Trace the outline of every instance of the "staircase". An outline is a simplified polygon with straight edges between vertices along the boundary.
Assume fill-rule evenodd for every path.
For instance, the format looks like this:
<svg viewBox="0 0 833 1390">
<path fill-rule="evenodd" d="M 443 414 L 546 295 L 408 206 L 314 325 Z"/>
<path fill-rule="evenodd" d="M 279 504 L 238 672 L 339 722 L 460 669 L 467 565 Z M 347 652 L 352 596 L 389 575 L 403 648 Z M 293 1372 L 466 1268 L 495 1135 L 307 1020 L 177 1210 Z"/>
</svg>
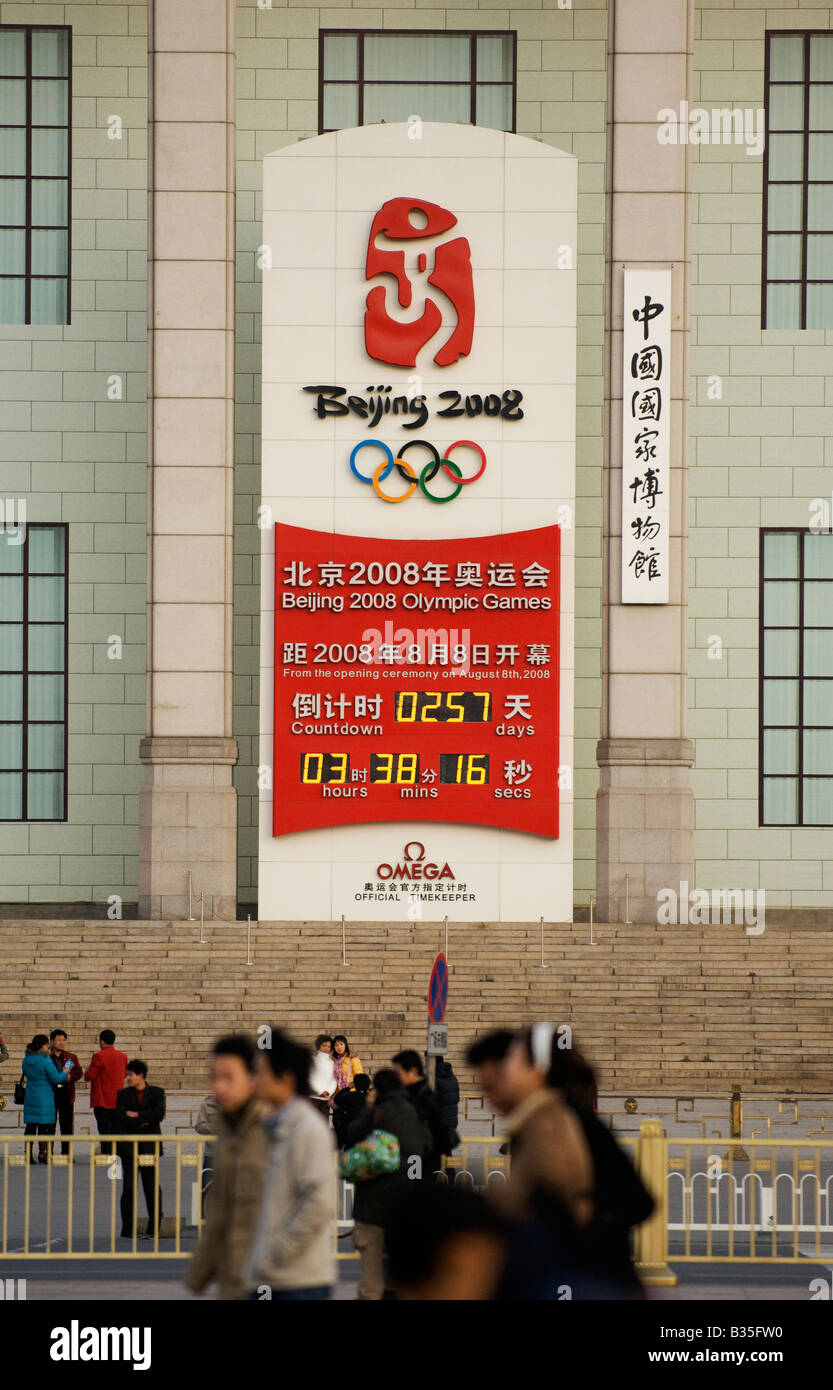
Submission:
<svg viewBox="0 0 833 1390">
<path fill-rule="evenodd" d="M 731 1084 L 780 1091 L 833 1090 L 833 933 L 827 924 L 769 925 L 760 937 L 747 936 L 743 926 L 594 925 L 592 946 L 588 924 L 546 926 L 544 970 L 538 926 L 449 925 L 449 1056 L 463 1081 L 471 1078 L 462 1056 L 469 1039 L 493 1027 L 525 1025 L 539 1018 L 573 1026 L 576 1043 L 595 1064 L 603 1091 L 725 1092 Z M 427 1016 L 425 998 L 431 962 L 444 941 L 442 925 L 350 923 L 347 928 L 347 965 L 343 965 L 340 924 L 262 922 L 252 926 L 252 966 L 246 966 L 246 924 L 206 921 L 204 946 L 196 922 L 28 920 L 0 922 L 0 1029 L 13 1059 L 2 1068 L 5 1091 L 30 1036 L 60 1024 L 70 1033 L 70 1046 L 85 1066 L 102 1028 L 113 1027 L 118 1048 L 147 1060 L 154 1080 L 170 1089 L 204 1089 L 211 1041 L 222 1032 L 278 1023 L 310 1044 L 318 1031 L 343 1031 L 368 1070 L 383 1064 L 402 1045 L 424 1049 Z"/>
</svg>

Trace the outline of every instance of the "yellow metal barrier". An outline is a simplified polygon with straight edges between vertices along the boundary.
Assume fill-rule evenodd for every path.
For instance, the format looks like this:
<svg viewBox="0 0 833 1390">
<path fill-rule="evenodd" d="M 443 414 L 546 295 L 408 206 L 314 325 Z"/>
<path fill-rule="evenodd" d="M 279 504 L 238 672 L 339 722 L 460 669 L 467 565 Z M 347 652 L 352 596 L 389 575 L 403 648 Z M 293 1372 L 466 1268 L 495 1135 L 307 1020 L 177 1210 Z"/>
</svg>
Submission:
<svg viewBox="0 0 833 1390">
<path fill-rule="evenodd" d="M 817 1263 L 828 1258 L 833 1238 L 833 1139 L 744 1139 L 742 1147 L 728 1135 L 706 1139 L 668 1139 L 660 1120 L 642 1121 L 639 1136 L 620 1139 L 658 1203 L 653 1216 L 634 1233 L 637 1269 L 647 1286 L 677 1283 L 671 1266 L 683 1263 Z M 158 1138 L 119 1136 L 22 1137 L 15 1131 L 0 1135 L 0 1259 L 185 1259 L 191 1254 L 202 1226 L 204 1167 L 210 1168 L 211 1136 L 165 1135 Z M 510 1162 L 500 1135 L 463 1139 L 455 1154 L 442 1160 L 444 1181 L 481 1190 L 507 1179 Z M 334 1231 L 339 1260 L 357 1258 L 354 1251 L 338 1249 L 338 1236 L 347 1237 L 352 1227 L 352 1188 L 341 1183 Z M 133 1173 L 132 1223 L 127 1237 L 121 1238 L 120 1177 L 126 1164 Z M 146 1223 L 142 1174 L 153 1168 L 156 1181 L 148 1184 L 157 1216 L 160 1187 L 162 1216 L 151 1238 L 143 1239 Z M 47 1143 L 47 1163 L 37 1164 L 39 1146 Z M 56 1152 L 60 1143 L 72 1148 L 71 1156 Z M 137 1146 L 151 1143 L 151 1152 L 140 1153 Z"/>
<path fill-rule="evenodd" d="M 210 1136 L 81 1135 L 50 1137 L 0 1133 L 0 1199 L 3 1208 L 0 1223 L 0 1259 L 14 1259 L 187 1258 L 192 1252 L 202 1225 L 203 1168 L 205 1155 L 214 1139 Z M 133 1206 L 130 1234 L 123 1239 L 119 1184 L 126 1167 L 132 1178 Z M 146 1238 L 144 1175 L 152 1167 L 155 1181 L 148 1184 L 153 1191 L 154 1233 Z M 186 1249 L 183 1245 L 183 1226 L 195 1227 Z M 68 1155 L 56 1151 L 64 1144 L 71 1149 Z M 37 1160 L 44 1144 L 46 1163 Z M 139 1152 L 139 1147 L 151 1146 L 150 1152 Z"/>
</svg>

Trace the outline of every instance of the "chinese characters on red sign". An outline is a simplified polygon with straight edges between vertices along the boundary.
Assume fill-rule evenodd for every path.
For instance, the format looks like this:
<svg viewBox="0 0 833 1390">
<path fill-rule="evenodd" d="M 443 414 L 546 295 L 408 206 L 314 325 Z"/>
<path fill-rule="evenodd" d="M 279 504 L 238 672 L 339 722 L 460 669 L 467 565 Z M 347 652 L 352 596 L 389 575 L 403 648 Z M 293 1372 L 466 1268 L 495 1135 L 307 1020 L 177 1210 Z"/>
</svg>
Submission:
<svg viewBox="0 0 833 1390">
<path fill-rule="evenodd" d="M 670 420 L 671 274 L 670 270 L 624 271 L 622 494 L 622 603 L 667 604 L 669 595 L 670 521 L 670 485 L 669 448 Z"/>
<path fill-rule="evenodd" d="M 559 534 L 558 526 L 469 539 L 381 540 L 322 532 L 280 524 L 276 524 L 273 834 L 360 822 L 415 820 L 470 823 L 521 830 L 555 838 L 558 834 Z"/>
</svg>

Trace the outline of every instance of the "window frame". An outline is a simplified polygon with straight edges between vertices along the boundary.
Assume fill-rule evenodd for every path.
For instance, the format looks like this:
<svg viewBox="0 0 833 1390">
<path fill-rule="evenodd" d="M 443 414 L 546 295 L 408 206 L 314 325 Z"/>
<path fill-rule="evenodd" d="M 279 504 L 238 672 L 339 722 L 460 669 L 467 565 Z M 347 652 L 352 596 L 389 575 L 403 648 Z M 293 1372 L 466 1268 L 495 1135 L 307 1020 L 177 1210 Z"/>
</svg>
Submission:
<svg viewBox="0 0 833 1390">
<path fill-rule="evenodd" d="M 26 209 L 23 227 L 25 238 L 24 299 L 24 317 L 22 323 L 8 324 L 0 323 L 0 327 L 63 327 L 71 325 L 72 245 L 72 103 L 73 97 L 72 26 L 64 24 L 0 24 L 0 32 L 15 31 L 25 33 L 26 123 L 24 127 L 0 125 L 0 129 L 24 129 L 26 134 L 26 152 L 25 193 Z M 37 129 L 67 130 L 67 174 L 48 176 L 54 181 L 62 180 L 67 185 L 66 224 L 33 228 L 31 219 L 33 175 L 31 171 L 32 151 L 32 32 L 65 32 L 67 37 L 67 76 L 51 79 L 67 82 L 67 126 L 38 126 Z M 32 256 L 31 248 L 33 231 L 65 231 L 67 236 L 67 263 L 66 276 L 33 275 L 31 270 Z M 52 280 L 66 278 L 66 313 L 63 319 L 54 323 L 33 323 L 31 317 L 31 296 L 32 280 L 43 279 Z M 18 279 L 21 277 L 0 273 L 0 279 Z M 20 227 L 8 228 L 6 224 L 0 224 L 0 230 L 20 230 Z"/>
<path fill-rule="evenodd" d="M 809 176 L 809 156 L 810 136 L 814 134 L 833 134 L 833 130 L 820 132 L 810 129 L 810 44 L 813 37 L 833 37 L 832 29 L 766 29 L 765 36 L 764 85 L 765 139 L 763 166 L 761 308 L 761 330 L 767 331 L 767 291 L 770 284 L 798 284 L 800 299 L 799 325 L 786 328 L 768 328 L 775 332 L 792 332 L 807 331 L 807 311 L 808 285 L 833 284 L 833 280 L 808 279 L 808 209 L 810 181 Z M 800 38 L 804 39 L 803 122 L 802 130 L 789 132 L 775 131 L 775 134 L 802 134 L 804 142 L 801 179 L 779 181 L 778 186 L 800 186 L 802 207 L 801 226 L 798 232 L 769 232 L 769 210 L 770 102 L 771 42 L 779 38 Z M 799 235 L 801 239 L 801 262 L 799 279 L 790 281 L 768 280 L 768 235 Z M 813 180 L 812 184 L 833 185 L 833 180 Z M 808 330 L 824 332 L 826 328 Z M 823 230 L 814 234 L 825 235 Z M 833 78 L 827 85 L 833 86 Z M 833 321 L 828 327 L 833 330 Z"/>
<path fill-rule="evenodd" d="M 23 634 L 21 667 L 19 671 L 4 671 L 2 675 L 20 675 L 22 682 L 20 721 L 0 719 L 0 727 L 10 724 L 20 724 L 22 732 L 21 765 L 21 815 L 17 817 L 0 817 L 0 824 L 25 824 L 29 825 L 65 823 L 68 819 L 69 657 L 69 522 L 49 522 L 31 523 L 26 521 L 23 548 L 22 585 L 23 589 L 21 626 Z M 29 663 L 28 638 L 30 623 L 28 615 L 28 582 L 31 577 L 56 577 L 54 572 L 31 571 L 29 565 L 29 537 L 33 530 L 61 530 L 64 534 L 64 608 L 62 622 L 64 634 L 64 655 L 63 672 L 35 672 L 31 674 L 63 675 L 63 719 L 30 720 L 28 716 L 28 697 Z M 30 724 L 55 724 L 62 722 L 64 728 L 63 751 L 63 767 L 35 768 L 36 772 L 63 772 L 63 799 L 60 816 L 29 818 L 28 813 L 28 733 Z M 45 620 L 37 625 L 56 625 Z M 0 622 L 6 622 L 0 611 Z M 1 530 L 0 543 L 4 543 Z"/>
<path fill-rule="evenodd" d="M 499 85 L 511 89 L 511 113 L 512 121 L 509 133 L 517 133 L 517 31 L 513 29 L 500 30 L 432 29 L 319 28 L 318 45 L 318 134 L 334 133 L 343 127 L 330 128 L 323 125 L 323 108 L 325 81 L 324 72 L 324 47 L 326 38 L 336 36 L 353 36 L 357 38 L 357 75 L 355 79 L 326 79 L 326 85 L 341 85 L 356 86 L 358 91 L 358 113 L 357 128 L 364 125 L 364 90 L 367 80 L 364 76 L 364 41 L 366 37 L 468 37 L 470 44 L 470 65 L 468 79 L 458 81 L 446 79 L 414 84 L 429 86 L 468 86 L 470 90 L 470 125 L 476 125 L 477 73 L 477 39 L 481 37 L 499 37 L 510 38 L 512 42 L 512 71 L 510 81 L 483 83 L 479 85 Z M 390 85 L 378 79 L 370 79 L 370 85 Z"/>
<path fill-rule="evenodd" d="M 804 689 L 805 675 L 804 635 L 806 631 L 833 631 L 833 621 L 828 629 L 812 627 L 808 629 L 805 624 L 805 583 L 832 583 L 832 578 L 805 579 L 805 536 L 820 534 L 828 535 L 833 548 L 833 531 L 829 528 L 818 531 L 811 527 L 785 526 L 759 527 L 759 692 L 758 735 L 759 746 L 758 769 L 758 826 L 763 829 L 779 828 L 820 830 L 833 828 L 833 818 L 827 822 L 809 822 L 804 819 L 804 781 L 807 777 L 833 781 L 833 773 L 804 773 L 804 732 L 827 729 L 833 734 L 833 725 L 806 724 L 804 717 L 805 693 Z M 764 584 L 798 583 L 798 655 L 796 676 L 764 676 L 765 632 L 779 629 L 765 626 L 764 619 Z M 764 726 L 764 689 L 766 681 L 789 680 L 797 680 L 798 691 L 797 723 L 793 725 Z M 765 579 L 765 539 L 766 535 L 789 535 L 798 537 L 798 572 L 795 579 Z M 764 773 L 764 738 L 767 727 L 797 732 L 796 773 Z M 764 821 L 764 780 L 797 780 L 796 820 L 792 821 Z M 827 681 L 833 693 L 833 675 L 827 677 L 811 676 L 807 679 Z"/>
</svg>

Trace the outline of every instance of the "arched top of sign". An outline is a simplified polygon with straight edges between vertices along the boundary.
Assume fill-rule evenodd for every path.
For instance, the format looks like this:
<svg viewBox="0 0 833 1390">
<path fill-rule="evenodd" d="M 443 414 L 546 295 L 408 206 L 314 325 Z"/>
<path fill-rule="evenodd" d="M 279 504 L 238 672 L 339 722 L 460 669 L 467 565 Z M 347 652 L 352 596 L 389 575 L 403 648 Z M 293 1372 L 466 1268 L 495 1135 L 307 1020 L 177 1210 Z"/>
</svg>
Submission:
<svg viewBox="0 0 833 1390">
<path fill-rule="evenodd" d="M 265 155 L 266 160 L 299 157 L 401 156 L 435 158 L 440 155 L 447 158 L 512 156 L 544 159 L 560 159 L 577 164 L 576 157 L 569 152 L 531 138 L 489 128 L 464 124 L 422 121 L 417 130 L 410 122 L 382 123 L 350 128 L 304 139 Z"/>
</svg>

